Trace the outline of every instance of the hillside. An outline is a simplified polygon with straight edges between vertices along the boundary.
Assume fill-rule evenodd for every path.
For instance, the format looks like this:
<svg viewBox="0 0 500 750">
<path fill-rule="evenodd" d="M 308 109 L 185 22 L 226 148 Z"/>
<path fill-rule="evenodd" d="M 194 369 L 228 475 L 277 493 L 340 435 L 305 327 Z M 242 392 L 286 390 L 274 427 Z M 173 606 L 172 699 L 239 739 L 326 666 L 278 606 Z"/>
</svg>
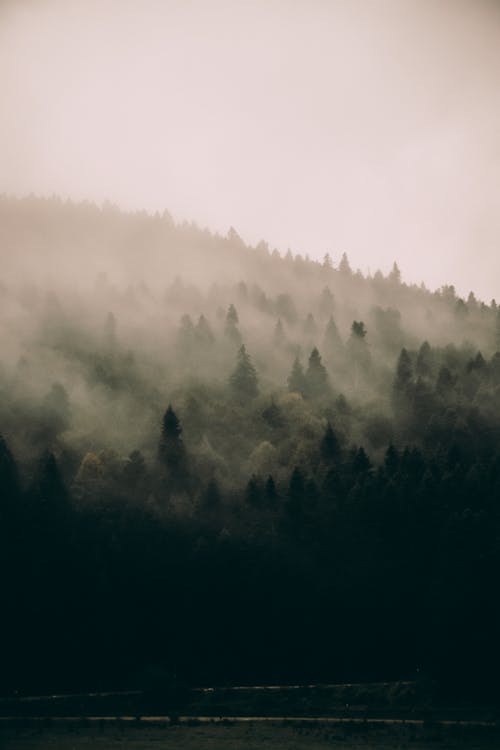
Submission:
<svg viewBox="0 0 500 750">
<path fill-rule="evenodd" d="M 458 690 L 491 690 L 498 664 L 496 583 L 500 572 L 500 328 L 497 304 L 458 298 L 452 285 L 435 292 L 402 281 L 396 263 L 389 276 L 366 277 L 351 268 L 346 255 L 318 262 L 270 250 L 265 243 L 248 248 L 233 229 L 223 238 L 191 225 L 176 225 L 169 215 L 126 214 L 113 207 L 5 197 L 0 200 L 0 426 L 1 568 L 9 618 L 4 622 L 2 690 L 139 685 L 153 665 L 195 683 L 304 680 L 399 679 L 423 674 Z"/>
</svg>

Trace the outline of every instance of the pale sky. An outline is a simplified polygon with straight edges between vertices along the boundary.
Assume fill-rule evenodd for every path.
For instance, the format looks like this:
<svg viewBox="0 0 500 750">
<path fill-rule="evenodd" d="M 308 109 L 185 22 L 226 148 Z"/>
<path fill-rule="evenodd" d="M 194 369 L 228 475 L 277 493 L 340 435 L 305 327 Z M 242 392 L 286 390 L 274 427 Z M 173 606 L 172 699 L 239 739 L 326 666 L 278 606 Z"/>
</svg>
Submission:
<svg viewBox="0 0 500 750">
<path fill-rule="evenodd" d="M 356 268 L 386 271 L 397 258 L 406 281 L 424 281 L 432 288 L 452 282 L 462 294 L 473 288 L 482 299 L 500 298 L 500 0 L 37 0 L 0 0 L 0 192 L 50 194 L 117 203 L 125 208 L 168 209 L 177 220 L 188 219 L 226 234 L 231 224 L 252 245 L 263 238 L 272 246 L 321 258 L 328 250 L 336 262 L 345 250 Z"/>
</svg>

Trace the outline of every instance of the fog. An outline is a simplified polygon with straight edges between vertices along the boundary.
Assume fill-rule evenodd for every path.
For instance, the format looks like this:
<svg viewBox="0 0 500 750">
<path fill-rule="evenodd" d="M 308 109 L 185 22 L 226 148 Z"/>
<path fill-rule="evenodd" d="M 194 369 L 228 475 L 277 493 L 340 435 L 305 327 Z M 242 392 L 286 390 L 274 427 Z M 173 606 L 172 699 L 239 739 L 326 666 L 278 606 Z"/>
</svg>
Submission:
<svg viewBox="0 0 500 750">
<path fill-rule="evenodd" d="M 485 301 L 498 296 L 500 208 L 498 177 L 500 166 L 500 5 L 494 1 L 379 0 L 375 2 L 193 2 L 58 0 L 0 2 L 0 192 L 21 195 L 32 193 L 116 203 L 126 209 L 167 210 L 178 220 L 193 220 L 225 235 L 231 225 L 253 246 L 263 237 L 272 247 L 321 258 L 328 250 L 337 263 L 345 250 L 356 268 L 387 271 L 397 259 L 405 279 L 435 287 L 453 283 L 464 296 L 471 288 Z M 1 247 L 3 264 L 10 250 Z"/>
</svg>

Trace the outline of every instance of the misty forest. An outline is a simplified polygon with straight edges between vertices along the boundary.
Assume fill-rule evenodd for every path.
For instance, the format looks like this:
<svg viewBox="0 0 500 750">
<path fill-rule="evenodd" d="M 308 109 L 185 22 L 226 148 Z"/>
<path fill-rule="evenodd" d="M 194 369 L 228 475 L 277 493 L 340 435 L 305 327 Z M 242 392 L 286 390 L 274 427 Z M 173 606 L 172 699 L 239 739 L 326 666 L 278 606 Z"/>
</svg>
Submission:
<svg viewBox="0 0 500 750">
<path fill-rule="evenodd" d="M 48 199 L 0 198 L 0 244 L 4 252 L 0 276 L 0 541 L 2 592 L 0 692 L 135 687 L 155 668 L 193 685 L 258 682 L 429 679 L 456 691 L 493 691 L 499 665 L 500 485 L 500 308 L 473 295 L 461 298 L 451 284 L 435 291 L 403 281 L 396 261 L 390 273 L 362 274 L 335 248 L 318 263 L 303 253 L 279 253 L 264 242 L 248 247 L 232 227 L 224 237 L 163 214 L 126 213 L 113 206 Z"/>
</svg>

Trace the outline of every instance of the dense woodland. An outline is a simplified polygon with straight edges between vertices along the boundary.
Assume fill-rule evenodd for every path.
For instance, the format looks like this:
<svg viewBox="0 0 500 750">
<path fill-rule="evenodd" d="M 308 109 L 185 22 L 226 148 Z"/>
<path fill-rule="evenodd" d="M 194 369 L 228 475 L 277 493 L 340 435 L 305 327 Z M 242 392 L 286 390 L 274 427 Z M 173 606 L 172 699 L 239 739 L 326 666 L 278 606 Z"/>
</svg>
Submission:
<svg viewBox="0 0 500 750">
<path fill-rule="evenodd" d="M 499 665 L 500 485 L 500 313 L 496 304 L 458 296 L 452 285 L 434 292 L 404 283 L 396 263 L 389 274 L 365 275 L 351 268 L 347 255 L 333 250 L 320 264 L 301 254 L 246 246 L 233 228 L 224 238 L 190 224 L 176 224 L 169 215 L 125 214 L 114 207 L 6 197 L 0 199 L 0 540 L 2 600 L 1 692 L 138 686 L 156 669 L 193 684 L 424 678 L 473 694 L 493 690 Z"/>
</svg>

